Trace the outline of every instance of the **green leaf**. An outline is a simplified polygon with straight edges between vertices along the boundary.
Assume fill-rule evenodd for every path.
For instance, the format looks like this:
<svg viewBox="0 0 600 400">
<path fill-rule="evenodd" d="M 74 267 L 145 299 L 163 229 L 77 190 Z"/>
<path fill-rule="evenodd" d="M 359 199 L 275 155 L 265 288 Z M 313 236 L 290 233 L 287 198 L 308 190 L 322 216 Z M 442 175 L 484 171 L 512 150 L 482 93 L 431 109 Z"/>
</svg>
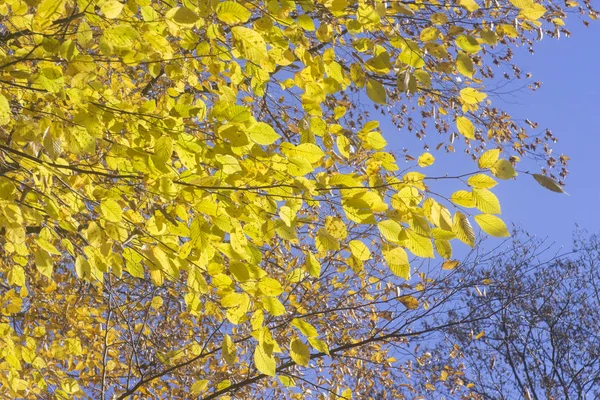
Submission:
<svg viewBox="0 0 600 400">
<path fill-rule="evenodd" d="M 511 236 L 505 224 L 501 219 L 494 215 L 488 214 L 481 214 L 474 216 L 475 220 L 482 230 L 491 236 L 498 237 L 506 237 Z"/>
<path fill-rule="evenodd" d="M 297 338 L 293 338 L 290 344 L 290 355 L 293 361 L 297 364 L 306 367 L 308 366 L 310 359 L 310 351 L 308 347 L 302 341 Z"/>
</svg>

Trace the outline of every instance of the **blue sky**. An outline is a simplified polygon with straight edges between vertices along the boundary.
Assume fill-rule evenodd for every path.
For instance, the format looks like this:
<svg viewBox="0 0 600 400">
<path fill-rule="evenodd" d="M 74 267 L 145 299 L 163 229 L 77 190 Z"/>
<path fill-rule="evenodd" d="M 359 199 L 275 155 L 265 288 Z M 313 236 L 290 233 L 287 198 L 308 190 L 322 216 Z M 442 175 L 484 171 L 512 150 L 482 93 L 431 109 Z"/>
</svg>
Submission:
<svg viewBox="0 0 600 400">
<path fill-rule="evenodd" d="M 575 16 L 567 19 L 567 27 L 573 34 L 568 38 L 563 36 L 558 40 L 547 37 L 536 43 L 533 56 L 524 48 L 515 50 L 515 60 L 523 72 L 530 72 L 533 76 L 532 81 L 542 81 L 542 88 L 534 92 L 524 89 L 499 98 L 493 97 L 494 105 L 507 111 L 517 120 L 529 119 L 540 124 L 535 133 L 544 132 L 548 127 L 560 141 L 553 146 L 555 159 L 562 153 L 570 157 L 566 190 L 570 196 L 555 193 L 543 188 L 530 176 L 521 173 L 517 180 L 503 181 L 493 189 L 502 204 L 502 217 L 509 226 L 514 223 L 534 235 L 545 238 L 559 246 L 570 247 L 572 234 L 577 224 L 591 232 L 600 231 L 600 174 L 594 160 L 600 160 L 600 100 L 600 81 L 596 74 L 600 61 L 597 42 L 600 38 L 600 23 L 591 23 L 587 29 Z M 433 151 L 440 139 L 432 135 L 421 142 L 429 144 L 432 153 L 437 159 L 436 163 L 422 172 L 430 176 L 442 175 L 449 170 L 451 175 L 473 171 L 475 166 L 465 155 L 456 153 L 449 157 L 444 155 L 443 151 Z M 394 127 L 383 125 L 386 137 L 389 141 L 389 149 L 399 155 L 404 144 L 410 147 L 410 154 L 416 157 L 422 152 L 418 141 L 409 138 L 407 132 L 396 132 Z M 441 192 L 449 196 L 454 190 L 467 189 L 454 180 L 437 184 Z M 517 168 L 539 174 L 541 165 L 537 166 L 531 160 L 520 164 Z M 402 160 L 398 158 L 399 164 L 402 169 Z"/>
<path fill-rule="evenodd" d="M 599 158 L 600 138 L 599 118 L 600 114 L 600 80 L 597 75 L 600 58 L 597 45 L 600 38 L 600 24 L 594 22 L 586 29 L 578 19 L 571 17 L 566 26 L 574 34 L 570 37 L 557 40 L 546 38 L 537 44 L 535 55 L 530 55 L 524 49 L 517 53 L 517 61 L 524 71 L 532 72 L 534 80 L 543 82 L 542 88 L 536 92 L 520 92 L 512 99 L 516 104 L 504 104 L 504 108 L 516 118 L 528 118 L 539 123 L 541 129 L 550 128 L 560 141 L 553 146 L 555 154 L 567 154 L 570 158 L 566 190 L 570 196 L 550 192 L 540 186 L 529 176 L 521 176 L 515 181 L 505 182 L 497 187 L 496 193 L 502 203 L 504 219 L 519 224 L 529 232 L 538 236 L 545 237 L 561 246 L 570 246 L 571 236 L 576 224 L 594 233 L 600 229 L 600 178 L 596 162 Z"/>
</svg>

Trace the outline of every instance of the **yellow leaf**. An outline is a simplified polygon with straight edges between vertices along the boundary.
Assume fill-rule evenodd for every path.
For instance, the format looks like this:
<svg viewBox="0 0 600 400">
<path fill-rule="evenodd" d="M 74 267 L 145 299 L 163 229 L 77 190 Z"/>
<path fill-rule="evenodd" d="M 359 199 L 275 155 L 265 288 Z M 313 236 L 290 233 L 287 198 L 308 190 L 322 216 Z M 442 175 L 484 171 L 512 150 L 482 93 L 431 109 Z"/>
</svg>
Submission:
<svg viewBox="0 0 600 400">
<path fill-rule="evenodd" d="M 522 9 L 521 10 L 519 14 L 519 15 L 526 19 L 531 21 L 535 21 L 541 18 L 546 12 L 547 11 L 545 7 L 540 4 L 535 3 L 530 6 Z"/>
<path fill-rule="evenodd" d="M 124 3 L 122 3 L 118 0 L 107 0 L 101 5 L 100 10 L 104 15 L 106 17 L 110 19 L 114 19 L 118 17 L 121 13 L 124 7 Z"/>
<path fill-rule="evenodd" d="M 397 222 L 393 220 L 385 220 L 378 223 L 377 226 L 382 236 L 388 241 L 393 243 L 397 243 L 400 239 L 400 235 L 402 232 L 402 226 Z"/>
<path fill-rule="evenodd" d="M 456 118 L 456 123 L 458 131 L 464 136 L 470 139 L 475 139 L 474 130 L 474 126 L 472 122 L 467 118 L 463 116 L 460 116 Z"/>
<path fill-rule="evenodd" d="M 340 249 L 340 245 L 338 240 L 334 237 L 329 234 L 325 228 L 321 228 L 317 233 L 317 237 L 315 241 L 316 247 L 319 253 L 330 251 L 336 251 Z"/>
<path fill-rule="evenodd" d="M 41 237 L 38 238 L 34 241 L 43 249 L 50 254 L 59 255 L 61 254 L 59 250 L 51 243 L 45 239 Z"/>
<path fill-rule="evenodd" d="M 239 52 L 247 59 L 253 62 L 260 63 L 268 59 L 268 55 L 264 38 L 256 31 L 252 29 L 240 26 L 234 26 L 231 30 L 234 41 Z"/>
<path fill-rule="evenodd" d="M 100 209 L 102 216 L 108 221 L 117 223 L 122 221 L 122 214 L 123 212 L 121 207 L 115 200 L 111 199 L 106 199 L 101 202 Z"/>
<path fill-rule="evenodd" d="M 466 53 L 458 52 L 455 64 L 457 69 L 459 73 L 469 78 L 472 78 L 474 73 L 474 69 L 472 61 L 470 57 Z"/>
<path fill-rule="evenodd" d="M 11 110 L 10 105 L 7 99 L 4 95 L 0 94 L 0 125 L 6 125 L 10 122 L 12 118 L 12 114 Z"/>
<path fill-rule="evenodd" d="M 501 209 L 500 204 L 496 196 L 490 191 L 486 189 L 473 188 L 473 197 L 475 201 L 476 207 L 481 211 L 485 213 L 494 214 L 501 214 Z"/>
<path fill-rule="evenodd" d="M 371 258 L 371 254 L 369 249 L 362 241 L 358 240 L 352 240 L 349 244 L 350 249 L 353 256 L 362 261 L 366 261 L 370 259 Z"/>
<path fill-rule="evenodd" d="M 415 297 L 407 295 L 405 295 L 397 298 L 397 300 L 403 304 L 407 309 L 416 309 L 419 307 L 419 303 L 417 299 Z"/>
<path fill-rule="evenodd" d="M 484 169 L 493 167 L 499 157 L 500 151 L 499 149 L 492 149 L 485 152 L 479 157 L 478 164 L 479 168 Z"/>
<path fill-rule="evenodd" d="M 293 361 L 297 364 L 306 367 L 308 366 L 310 359 L 310 352 L 308 346 L 301 341 L 297 338 L 293 338 L 290 344 L 290 355 Z"/>
<path fill-rule="evenodd" d="M 498 159 L 490 169 L 491 173 L 498 178 L 506 180 L 517 176 L 518 175 L 509 161 L 504 159 Z"/>
<path fill-rule="evenodd" d="M 316 278 L 319 278 L 321 273 L 321 265 L 320 263 L 315 256 L 311 253 L 309 253 L 307 257 L 304 265 L 307 272 L 312 276 Z"/>
<path fill-rule="evenodd" d="M 286 312 L 284 305 L 275 297 L 263 297 L 261 301 L 264 309 L 272 315 L 275 316 L 279 316 L 285 314 Z"/>
<path fill-rule="evenodd" d="M 437 252 L 442 258 L 449 259 L 452 257 L 452 249 L 451 245 L 449 241 L 444 239 L 435 239 L 434 242 L 436 249 Z"/>
<path fill-rule="evenodd" d="M 208 380 L 199 380 L 190 386 L 190 394 L 195 397 L 202 393 L 208 386 L 209 382 Z"/>
<path fill-rule="evenodd" d="M 398 60 L 414 68 L 420 68 L 424 66 L 425 62 L 422 52 L 417 43 L 411 40 L 407 39 L 403 39 L 400 43 L 402 50 Z"/>
<path fill-rule="evenodd" d="M 235 344 L 231 337 L 227 333 L 223 338 L 221 350 L 223 360 L 229 365 L 233 365 L 236 361 L 237 349 Z"/>
<path fill-rule="evenodd" d="M 351 158 L 350 157 L 350 148 L 351 144 L 348 138 L 344 136 L 339 136 L 336 138 L 336 142 L 339 153 L 347 159 Z"/>
<path fill-rule="evenodd" d="M 229 25 L 242 24 L 248 21 L 251 15 L 250 11 L 243 6 L 243 5 L 233 1 L 224 1 L 219 3 L 216 10 L 217 18 L 221 21 Z"/>
<path fill-rule="evenodd" d="M 404 279 L 408 280 L 410 277 L 410 267 L 408 257 L 404 249 L 400 247 L 396 246 L 384 246 L 382 251 L 384 258 L 390 269 L 394 274 Z"/>
<path fill-rule="evenodd" d="M 463 35 L 459 35 L 455 41 L 456 44 L 459 48 L 467 53 L 476 53 L 480 51 L 481 47 L 475 38 L 471 36 Z"/>
<path fill-rule="evenodd" d="M 156 142 L 154 152 L 154 159 L 155 163 L 160 164 L 166 163 L 166 162 L 170 161 L 173 151 L 173 143 L 172 139 L 168 136 L 161 136 Z"/>
<path fill-rule="evenodd" d="M 456 268 L 460 263 L 458 260 L 447 260 L 449 261 L 445 261 L 442 265 L 442 269 L 447 270 L 452 270 Z"/>
<path fill-rule="evenodd" d="M 318 333 L 316 329 L 309 323 L 304 319 L 295 318 L 291 320 L 291 325 L 296 328 L 303 334 L 308 338 L 313 337 L 317 337 Z"/>
<path fill-rule="evenodd" d="M 472 247 L 474 246 L 475 238 L 475 234 L 473 229 L 467 217 L 463 214 L 457 211 L 453 219 L 453 230 L 456 234 L 458 239 L 464 243 Z"/>
<path fill-rule="evenodd" d="M 283 289 L 278 281 L 272 278 L 266 277 L 260 279 L 258 283 L 258 287 L 264 295 L 271 297 L 275 297 L 280 295 L 283 291 Z"/>
<path fill-rule="evenodd" d="M 252 125 L 248 130 L 248 134 L 251 140 L 256 143 L 260 145 L 269 145 L 273 143 L 278 140 L 281 136 L 275 132 L 275 130 L 268 124 L 263 122 L 259 122 Z"/>
<path fill-rule="evenodd" d="M 53 261 L 50 255 L 46 251 L 42 249 L 38 249 L 35 253 L 35 259 L 36 267 L 38 271 L 41 275 L 45 276 L 50 279 L 52 275 L 53 269 Z"/>
<path fill-rule="evenodd" d="M 457 204 L 464 207 L 471 208 L 476 206 L 475 200 L 472 193 L 464 190 L 460 190 L 453 193 L 450 199 L 453 203 Z"/>
<path fill-rule="evenodd" d="M 263 374 L 270 376 L 276 376 L 276 362 L 271 350 L 267 349 L 265 344 L 261 344 L 259 343 L 255 349 L 254 354 L 254 363 L 257 369 Z"/>
<path fill-rule="evenodd" d="M 477 174 L 470 177 L 467 182 L 471 187 L 478 188 L 486 189 L 491 188 L 497 185 L 497 182 L 491 177 L 487 175 L 483 174 Z"/>
<path fill-rule="evenodd" d="M 322 149 L 318 146 L 314 144 L 310 143 L 302 143 L 295 147 L 295 153 L 297 157 L 303 158 L 311 163 L 315 163 L 321 160 L 325 155 Z"/>
<path fill-rule="evenodd" d="M 511 236 L 505 224 L 501 219 L 494 215 L 488 214 L 481 214 L 476 216 L 475 215 L 475 220 L 482 230 L 491 236 L 498 237 L 506 237 Z"/>
<path fill-rule="evenodd" d="M 374 102 L 378 104 L 383 104 L 383 105 L 387 104 L 387 95 L 385 89 L 381 83 L 373 79 L 369 78 L 366 85 L 366 91 L 369 98 Z"/>
<path fill-rule="evenodd" d="M 21 287 L 25 286 L 25 272 L 22 266 L 18 265 L 13 265 L 9 271 L 7 275 L 7 279 L 9 284 L 12 285 L 21 286 Z"/>
<path fill-rule="evenodd" d="M 109 28 L 104 31 L 104 38 L 110 43 L 114 46 L 120 48 L 131 48 L 136 40 L 140 38 L 139 32 L 134 28 L 130 25 L 126 24 L 122 24 Z"/>
<path fill-rule="evenodd" d="M 327 344 L 323 341 L 315 337 L 308 337 L 308 340 L 312 347 L 318 351 L 325 354 L 329 355 L 329 349 Z"/>
<path fill-rule="evenodd" d="M 409 229 L 405 231 L 408 238 L 406 242 L 406 247 L 414 254 L 419 257 L 431 258 L 435 257 L 434 256 L 433 246 L 430 238 L 420 235 L 413 231 Z"/>
<path fill-rule="evenodd" d="M 156 310 L 160 309 L 161 308 L 163 304 L 163 300 L 162 297 L 158 296 L 154 296 L 151 301 L 151 307 Z"/>
<path fill-rule="evenodd" d="M 544 175 L 538 174 L 533 174 L 534 179 L 542 186 L 547 189 L 554 192 L 561 193 L 565 193 L 563 187 L 551 178 Z"/>
<path fill-rule="evenodd" d="M 186 7 L 176 7 L 176 8 L 169 10 L 166 15 L 167 18 L 173 20 L 175 23 L 183 26 L 192 27 L 199 18 L 197 14 L 192 10 Z"/>
<path fill-rule="evenodd" d="M 468 10 L 469 12 L 473 12 L 479 9 L 480 8 L 478 4 L 473 0 L 458 0 L 457 4 L 462 7 Z"/>
<path fill-rule="evenodd" d="M 440 35 L 440 31 L 435 27 L 434 26 L 430 26 L 423 29 L 420 34 L 420 40 L 424 42 L 436 40 L 438 39 Z"/>
<path fill-rule="evenodd" d="M 525 8 L 531 7 L 534 3 L 534 1 L 532 0 L 510 0 L 510 4 L 511 3 L 516 7 L 520 9 Z"/>
<path fill-rule="evenodd" d="M 433 164 L 435 160 L 434 156 L 427 152 L 422 154 L 421 154 L 418 159 L 418 165 L 421 167 L 425 167 L 429 166 Z"/>
<path fill-rule="evenodd" d="M 482 93 L 472 88 L 468 87 L 463 89 L 460 92 L 460 96 L 462 100 L 464 103 L 472 105 L 473 104 L 477 104 L 484 100 L 487 96 L 485 93 Z"/>
<path fill-rule="evenodd" d="M 335 238 L 342 240 L 346 238 L 348 233 L 347 232 L 346 226 L 342 219 L 335 217 L 330 216 L 326 216 L 325 221 L 325 227 L 328 233 Z"/>
</svg>

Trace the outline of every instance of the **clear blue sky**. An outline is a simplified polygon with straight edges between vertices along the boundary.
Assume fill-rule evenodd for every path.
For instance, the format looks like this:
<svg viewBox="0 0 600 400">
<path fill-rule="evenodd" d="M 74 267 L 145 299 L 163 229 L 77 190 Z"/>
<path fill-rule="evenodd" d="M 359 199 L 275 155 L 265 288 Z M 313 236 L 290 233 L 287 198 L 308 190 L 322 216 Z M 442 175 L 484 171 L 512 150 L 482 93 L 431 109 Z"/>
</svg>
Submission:
<svg viewBox="0 0 600 400">
<path fill-rule="evenodd" d="M 570 37 L 557 40 L 546 38 L 537 44 L 535 55 L 531 55 L 524 51 L 517 53 L 517 61 L 524 71 L 532 72 L 534 80 L 543 82 L 542 88 L 536 92 L 520 92 L 513 100 L 518 104 L 505 104 L 504 108 L 516 118 L 528 118 L 539 123 L 541 128 L 550 128 L 560 141 L 553 146 L 557 155 L 562 153 L 570 156 L 566 190 L 571 196 L 562 195 L 548 191 L 540 186 L 529 176 L 521 176 L 516 181 L 506 182 L 495 191 L 502 202 L 504 219 L 519 224 L 529 232 L 548 239 L 566 247 L 571 244 L 571 234 L 576 224 L 593 232 L 600 232 L 600 175 L 597 163 L 600 159 L 600 80 L 597 74 L 600 63 L 598 44 L 600 37 L 600 24 L 596 22 L 585 28 L 579 20 L 572 17 L 567 20 L 567 28 L 574 34 Z"/>
<path fill-rule="evenodd" d="M 600 175 L 598 163 L 600 156 L 600 81 L 596 71 L 600 66 L 600 53 L 597 48 L 600 37 L 600 23 L 591 23 L 588 29 L 574 16 L 567 19 L 567 28 L 574 34 L 568 38 L 563 36 L 558 40 L 546 37 L 535 45 L 536 52 L 532 56 L 525 48 L 517 49 L 515 60 L 523 72 L 533 73 L 533 80 L 543 82 L 542 88 L 535 92 L 525 89 L 493 100 L 495 105 L 506 110 L 516 119 L 529 119 L 539 123 L 538 133 L 549 128 L 560 141 L 552 146 L 557 159 L 561 153 L 570 157 L 566 190 L 571 196 L 558 194 L 547 190 L 537 184 L 532 177 L 522 174 L 515 181 L 502 181 L 493 190 L 499 198 L 502 206 L 502 217 L 509 226 L 513 223 L 520 226 L 530 233 L 545 238 L 559 246 L 569 247 L 576 224 L 593 232 L 600 232 Z M 456 153 L 449 157 L 434 149 L 439 140 L 433 135 L 422 142 L 428 144 L 437 160 L 435 165 L 422 171 L 428 175 L 443 175 L 446 171 L 455 174 L 473 171 L 475 165 L 469 162 L 463 154 Z M 390 149 L 399 155 L 403 146 L 409 147 L 411 156 L 418 156 L 422 151 L 420 143 L 410 138 L 407 132 L 398 132 L 393 127 L 384 125 L 385 136 L 390 141 Z M 456 181 L 441 184 L 441 191 L 448 195 L 462 187 L 457 187 Z M 521 163 L 517 168 L 535 173 L 541 168 L 530 161 Z M 397 160 L 402 169 L 402 160 Z"/>
</svg>

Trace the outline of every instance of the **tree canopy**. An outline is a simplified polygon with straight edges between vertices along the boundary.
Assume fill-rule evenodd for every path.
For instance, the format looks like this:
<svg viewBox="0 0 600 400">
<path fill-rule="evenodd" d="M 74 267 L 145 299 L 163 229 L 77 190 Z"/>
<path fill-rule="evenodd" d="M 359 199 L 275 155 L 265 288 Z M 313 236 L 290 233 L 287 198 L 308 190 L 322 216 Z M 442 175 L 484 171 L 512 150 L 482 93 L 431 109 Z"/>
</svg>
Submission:
<svg viewBox="0 0 600 400">
<path fill-rule="evenodd" d="M 312 0 L 227 1 L 205 0 L 5 0 L 0 8 L 0 295 L 0 393 L 11 398 L 71 397 L 124 398 L 249 395 L 269 389 L 275 395 L 302 397 L 307 388 L 343 397 L 368 392 L 376 380 L 384 388 L 410 371 L 388 367 L 395 362 L 384 343 L 407 341 L 412 335 L 405 311 L 431 307 L 411 295 L 429 286 L 427 275 L 409 265 L 438 256 L 452 264 L 452 248 L 458 241 L 473 247 L 476 237 L 474 225 L 490 236 L 509 236 L 498 199 L 491 190 L 499 181 L 517 177 L 516 164 L 525 156 L 545 161 L 545 169 L 533 177 L 546 188 L 560 192 L 568 158 L 551 156 L 552 132 L 539 133 L 535 122 L 518 123 L 492 103 L 487 81 L 525 79 L 533 90 L 540 86 L 511 62 L 515 46 L 528 46 L 545 36 L 566 35 L 565 18 L 570 13 L 596 19 L 590 3 L 519 0 L 398 1 Z M 427 175 L 424 169 L 436 161 L 431 149 L 389 152 L 386 141 L 399 133 L 436 139 L 436 151 L 469 155 L 466 175 Z M 440 179 L 455 181 L 455 191 L 440 194 L 429 187 Z M 302 367 L 310 367 L 323 382 L 301 375 Z M 355 372 L 361 362 L 379 366 L 362 368 L 360 378 Z"/>
</svg>

